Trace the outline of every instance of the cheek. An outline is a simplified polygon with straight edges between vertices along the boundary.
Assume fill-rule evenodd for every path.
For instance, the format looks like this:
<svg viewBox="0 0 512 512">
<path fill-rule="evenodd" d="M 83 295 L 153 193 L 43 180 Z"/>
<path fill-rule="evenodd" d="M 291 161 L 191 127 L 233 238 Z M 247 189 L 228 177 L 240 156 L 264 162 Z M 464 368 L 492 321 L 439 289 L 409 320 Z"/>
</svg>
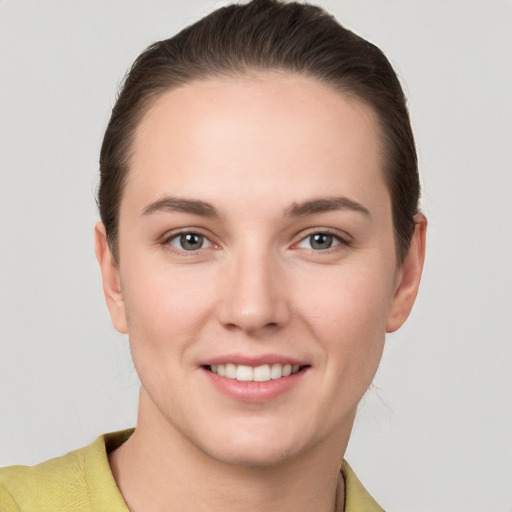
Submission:
<svg viewBox="0 0 512 512">
<path fill-rule="evenodd" d="M 387 315 L 393 294 L 394 273 L 376 264 L 360 268 L 355 268 L 348 265 L 343 268 L 334 269 L 323 276 L 317 275 L 300 294 L 303 298 L 301 307 L 308 321 L 309 327 L 323 346 L 329 365 L 342 366 L 346 369 L 341 373 L 346 376 L 354 376 L 356 382 L 360 378 L 364 381 L 371 380 L 380 360 L 384 343 Z"/>
<path fill-rule="evenodd" d="M 390 270 L 378 265 L 367 265 L 362 268 L 358 268 L 354 265 L 347 265 L 343 267 L 329 269 L 325 272 L 317 273 L 308 280 L 300 294 L 303 298 L 304 307 L 312 312 L 311 318 L 318 320 L 319 324 L 323 324 L 327 329 L 339 327 L 341 333 L 363 334 L 372 330 L 385 331 L 385 321 L 393 294 L 394 273 Z"/>
<path fill-rule="evenodd" d="M 166 367 L 174 365 L 181 361 L 181 357 L 188 345 L 192 343 L 203 327 L 215 302 L 213 296 L 214 287 L 206 273 L 197 268 L 182 269 L 178 272 L 168 265 L 128 265 L 124 280 L 122 279 L 123 293 L 125 298 L 129 335 L 133 356 L 136 366 L 151 360 L 155 363 L 166 361 Z"/>
</svg>

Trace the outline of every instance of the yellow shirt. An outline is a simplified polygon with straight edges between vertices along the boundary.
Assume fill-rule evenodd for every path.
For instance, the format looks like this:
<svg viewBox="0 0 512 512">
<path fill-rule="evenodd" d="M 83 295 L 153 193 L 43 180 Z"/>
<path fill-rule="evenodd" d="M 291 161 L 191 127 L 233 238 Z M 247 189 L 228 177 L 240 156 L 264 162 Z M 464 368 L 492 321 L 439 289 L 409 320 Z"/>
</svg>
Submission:
<svg viewBox="0 0 512 512">
<path fill-rule="evenodd" d="M 13 466 L 0 469 L 0 512 L 57 512 L 61 511 L 80 512 L 129 512 L 110 470 L 107 454 L 119 446 L 130 437 L 133 429 L 99 436 L 91 445 L 32 467 L 24 466 Z M 345 512 L 383 512 L 359 481 L 347 463 L 343 461 L 342 470 L 345 482 Z"/>
</svg>

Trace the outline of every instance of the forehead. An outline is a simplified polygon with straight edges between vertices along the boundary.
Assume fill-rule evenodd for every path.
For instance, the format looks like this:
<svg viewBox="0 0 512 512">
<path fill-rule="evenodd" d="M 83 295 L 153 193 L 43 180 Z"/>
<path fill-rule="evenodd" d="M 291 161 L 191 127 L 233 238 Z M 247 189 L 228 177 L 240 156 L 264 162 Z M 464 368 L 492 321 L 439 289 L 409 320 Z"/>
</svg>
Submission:
<svg viewBox="0 0 512 512">
<path fill-rule="evenodd" d="M 316 80 L 299 75 L 266 72 L 243 77 L 215 78 L 194 82 L 168 91 L 155 100 L 142 119 L 136 131 L 126 191 L 136 191 L 139 196 L 144 192 L 146 202 L 168 193 L 199 194 L 209 200 L 223 198 L 232 186 L 238 195 L 245 193 L 253 196 L 278 189 L 292 200 L 300 200 L 314 188 L 317 195 L 331 195 L 333 186 L 337 184 L 353 191 L 376 186 L 381 189 L 384 184 L 377 124 L 373 111 L 362 103 L 347 96 Z"/>
</svg>

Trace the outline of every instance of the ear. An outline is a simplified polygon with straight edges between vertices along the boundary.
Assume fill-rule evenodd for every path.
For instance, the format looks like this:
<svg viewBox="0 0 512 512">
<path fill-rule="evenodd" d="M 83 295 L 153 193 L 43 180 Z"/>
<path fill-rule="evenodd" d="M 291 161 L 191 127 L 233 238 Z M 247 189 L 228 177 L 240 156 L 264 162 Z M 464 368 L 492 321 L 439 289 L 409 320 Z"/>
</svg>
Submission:
<svg viewBox="0 0 512 512">
<path fill-rule="evenodd" d="M 96 257 L 100 267 L 102 278 L 104 295 L 114 328 L 123 335 L 128 333 L 126 318 L 125 304 L 120 282 L 119 272 L 119 268 L 112 255 L 107 239 L 105 227 L 102 222 L 98 222 L 95 227 L 95 247 Z"/>
<path fill-rule="evenodd" d="M 398 275 L 396 289 L 388 315 L 386 327 L 386 332 L 390 333 L 399 329 L 408 317 L 410 313 L 416 298 L 423 268 L 425 255 L 427 221 L 424 215 L 420 213 L 414 217 L 415 225 L 415 229 L 412 238 L 410 247 L 401 267 Z"/>
</svg>

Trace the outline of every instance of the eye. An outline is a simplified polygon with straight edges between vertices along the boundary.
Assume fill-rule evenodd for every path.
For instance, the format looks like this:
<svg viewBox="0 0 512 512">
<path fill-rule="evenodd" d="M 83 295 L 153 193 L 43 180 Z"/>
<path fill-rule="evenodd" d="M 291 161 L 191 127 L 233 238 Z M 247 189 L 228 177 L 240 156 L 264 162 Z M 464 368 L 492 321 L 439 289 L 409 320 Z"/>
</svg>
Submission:
<svg viewBox="0 0 512 512">
<path fill-rule="evenodd" d="M 316 251 L 321 251 L 330 249 L 342 243 L 340 238 L 336 236 L 329 233 L 322 232 L 318 232 L 310 235 L 301 240 L 297 245 L 297 247 L 315 250 Z"/>
<path fill-rule="evenodd" d="M 186 232 L 184 233 L 180 233 L 169 238 L 167 243 L 181 251 L 195 251 L 209 247 L 213 245 L 205 236 L 198 233 L 192 232 Z"/>
</svg>

